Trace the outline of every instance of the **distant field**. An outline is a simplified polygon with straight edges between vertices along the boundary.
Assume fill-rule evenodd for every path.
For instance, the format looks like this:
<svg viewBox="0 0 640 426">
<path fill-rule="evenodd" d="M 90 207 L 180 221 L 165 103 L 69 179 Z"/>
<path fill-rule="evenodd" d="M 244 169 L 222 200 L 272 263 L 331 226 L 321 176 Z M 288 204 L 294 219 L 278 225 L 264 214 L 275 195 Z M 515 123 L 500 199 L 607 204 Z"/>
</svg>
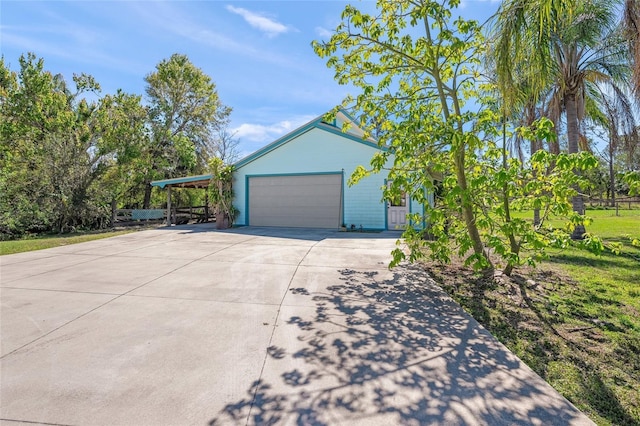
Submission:
<svg viewBox="0 0 640 426">
<path fill-rule="evenodd" d="M 594 222 L 587 227 L 587 231 L 598 235 L 604 238 L 618 238 L 622 235 L 626 234 L 640 238 L 640 209 L 624 210 L 620 209 L 617 216 L 615 209 L 586 209 L 586 216 L 592 218 Z M 533 217 L 533 211 L 526 211 L 522 212 L 512 212 L 513 217 L 528 219 Z M 554 227 L 563 227 L 566 221 L 562 219 L 552 219 L 548 223 Z"/>
<path fill-rule="evenodd" d="M 614 217 L 618 216 L 623 217 L 640 217 L 640 208 L 635 209 L 619 209 L 617 216 L 615 208 L 589 208 L 587 205 L 586 211 L 586 215 L 594 218 L 601 217 Z M 514 213 L 519 217 L 526 217 L 533 216 L 533 211 L 523 211 Z"/>
</svg>

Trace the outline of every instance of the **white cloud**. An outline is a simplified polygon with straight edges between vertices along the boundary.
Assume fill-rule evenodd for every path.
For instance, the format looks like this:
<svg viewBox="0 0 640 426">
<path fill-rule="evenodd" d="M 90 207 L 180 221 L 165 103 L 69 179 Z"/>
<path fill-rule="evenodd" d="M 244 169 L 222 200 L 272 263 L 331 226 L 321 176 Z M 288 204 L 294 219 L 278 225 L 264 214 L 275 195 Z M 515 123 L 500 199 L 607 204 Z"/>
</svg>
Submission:
<svg viewBox="0 0 640 426">
<path fill-rule="evenodd" d="M 132 10 L 149 28 L 155 29 L 160 28 L 196 43 L 206 45 L 222 51 L 257 59 L 281 66 L 292 68 L 300 66 L 287 55 L 264 49 L 257 49 L 255 45 L 241 42 L 238 37 L 214 31 L 207 27 L 202 26 L 198 21 L 184 12 L 177 3 L 158 3 L 151 12 L 142 3 L 130 2 Z"/>
<path fill-rule="evenodd" d="M 244 18 L 249 25 L 265 33 L 270 37 L 274 37 L 280 34 L 290 31 L 290 28 L 283 24 L 265 16 L 248 10 L 243 8 L 240 8 L 229 5 L 225 8 L 231 12 L 239 15 Z"/>
<path fill-rule="evenodd" d="M 257 53 L 254 47 L 236 42 L 232 37 L 214 32 L 200 25 L 188 15 L 177 5 L 170 3 L 161 3 L 155 4 L 152 10 L 149 10 L 147 5 L 142 3 L 132 2 L 127 4 L 138 16 L 144 22 L 145 26 L 153 30 L 161 29 L 196 42 L 204 44 L 227 51 L 237 52 L 248 55 L 252 55 Z"/>
<path fill-rule="evenodd" d="M 315 30 L 316 34 L 320 37 L 328 39 L 331 38 L 334 33 L 331 31 L 325 28 L 319 26 L 315 28 Z"/>
<path fill-rule="evenodd" d="M 53 43 L 47 43 L 37 39 L 16 35 L 6 32 L 4 32 L 5 28 L 3 28 L 2 39 L 5 46 L 10 46 L 17 50 L 20 50 L 24 52 L 33 52 L 39 56 L 48 55 L 66 58 L 72 58 L 73 54 L 70 50 L 60 47 Z"/>
<path fill-rule="evenodd" d="M 316 116 L 305 115 L 296 117 L 291 120 L 285 120 L 266 125 L 262 124 L 258 124 L 244 123 L 231 130 L 235 133 L 235 137 L 239 138 L 242 142 L 248 142 L 254 145 L 258 143 L 266 144 L 274 141 L 280 137 L 292 131 L 316 118 Z"/>
<path fill-rule="evenodd" d="M 42 37 L 36 38 L 19 36 L 8 33 L 2 33 L 2 39 L 4 46 L 10 46 L 16 50 L 24 52 L 33 52 L 39 57 L 44 58 L 47 64 L 47 57 L 56 57 L 66 59 L 72 59 L 80 63 L 98 65 L 119 70 L 127 70 L 133 73 L 140 72 L 144 72 L 144 68 L 139 64 L 133 61 L 110 55 L 95 47 L 91 46 L 75 45 L 69 43 L 63 47 L 54 41 L 43 41 Z M 66 76 L 70 82 L 70 76 Z"/>
<path fill-rule="evenodd" d="M 294 129 L 291 121 L 287 120 L 268 125 L 244 123 L 232 130 L 236 133 L 236 137 L 251 142 L 268 142 L 276 139 Z"/>
</svg>

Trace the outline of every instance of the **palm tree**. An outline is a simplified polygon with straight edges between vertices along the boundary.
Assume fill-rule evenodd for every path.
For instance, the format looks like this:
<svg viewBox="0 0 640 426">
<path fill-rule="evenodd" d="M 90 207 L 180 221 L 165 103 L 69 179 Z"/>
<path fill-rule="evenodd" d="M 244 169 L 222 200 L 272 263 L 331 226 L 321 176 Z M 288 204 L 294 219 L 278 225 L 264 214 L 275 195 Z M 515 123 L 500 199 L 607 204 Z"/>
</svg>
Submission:
<svg viewBox="0 0 640 426">
<path fill-rule="evenodd" d="M 632 87 L 636 98 L 636 102 L 640 105 L 640 0 L 626 0 L 624 7 L 623 27 L 624 31 L 624 35 L 628 43 L 629 51 L 632 61 Z"/>
<path fill-rule="evenodd" d="M 551 88 L 552 94 L 548 107 L 552 119 L 558 120 L 561 114 L 565 117 L 569 153 L 579 153 L 581 136 L 580 125 L 585 117 L 585 107 L 590 85 L 597 83 L 614 86 L 625 81 L 629 71 L 629 65 L 626 47 L 617 21 L 618 5 L 610 0 L 507 0 L 502 5 L 495 18 L 494 34 L 496 58 L 499 86 L 506 93 L 513 90 L 515 81 L 512 70 L 517 69 L 517 64 L 527 63 L 531 87 L 539 93 Z M 579 193 L 573 199 L 573 210 L 584 215 L 584 201 Z M 585 231 L 584 226 L 577 226 L 571 237 L 581 239 Z"/>
<path fill-rule="evenodd" d="M 609 141 L 607 145 L 607 159 L 609 171 L 610 202 L 610 206 L 615 206 L 615 177 L 614 166 L 616 154 L 622 150 L 633 153 L 634 145 L 638 137 L 638 129 L 634 113 L 632 102 L 626 94 L 615 87 L 604 90 L 598 86 L 591 87 L 593 94 L 591 98 L 594 101 L 590 103 L 590 119 L 597 125 L 605 129 L 608 135 Z"/>
</svg>

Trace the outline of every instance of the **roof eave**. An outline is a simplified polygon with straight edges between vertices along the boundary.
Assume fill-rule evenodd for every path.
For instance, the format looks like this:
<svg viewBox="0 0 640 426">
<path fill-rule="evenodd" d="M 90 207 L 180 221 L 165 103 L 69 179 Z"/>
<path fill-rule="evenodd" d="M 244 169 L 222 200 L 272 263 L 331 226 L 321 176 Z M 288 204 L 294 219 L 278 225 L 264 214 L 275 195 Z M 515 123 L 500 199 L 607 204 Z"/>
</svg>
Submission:
<svg viewBox="0 0 640 426">
<path fill-rule="evenodd" d="M 212 177 L 212 174 L 204 174 L 206 175 L 188 176 L 186 177 L 169 179 L 154 181 L 150 182 L 151 186 L 156 186 L 161 188 L 165 188 L 167 186 L 194 187 L 207 187 L 209 182 Z"/>
</svg>

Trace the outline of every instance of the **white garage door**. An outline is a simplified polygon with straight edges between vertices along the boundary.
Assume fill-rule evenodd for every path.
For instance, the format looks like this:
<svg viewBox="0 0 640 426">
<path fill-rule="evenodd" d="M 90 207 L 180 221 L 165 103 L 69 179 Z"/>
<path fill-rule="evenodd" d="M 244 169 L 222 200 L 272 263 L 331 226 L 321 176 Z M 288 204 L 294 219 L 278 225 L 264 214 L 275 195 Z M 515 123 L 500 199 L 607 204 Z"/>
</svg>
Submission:
<svg viewBox="0 0 640 426">
<path fill-rule="evenodd" d="M 339 228 L 341 219 L 342 183 L 342 174 L 325 174 L 321 175 L 275 176 L 263 176 L 249 177 L 248 183 L 249 199 L 249 225 L 256 226 L 304 227 L 323 228 Z"/>
</svg>

